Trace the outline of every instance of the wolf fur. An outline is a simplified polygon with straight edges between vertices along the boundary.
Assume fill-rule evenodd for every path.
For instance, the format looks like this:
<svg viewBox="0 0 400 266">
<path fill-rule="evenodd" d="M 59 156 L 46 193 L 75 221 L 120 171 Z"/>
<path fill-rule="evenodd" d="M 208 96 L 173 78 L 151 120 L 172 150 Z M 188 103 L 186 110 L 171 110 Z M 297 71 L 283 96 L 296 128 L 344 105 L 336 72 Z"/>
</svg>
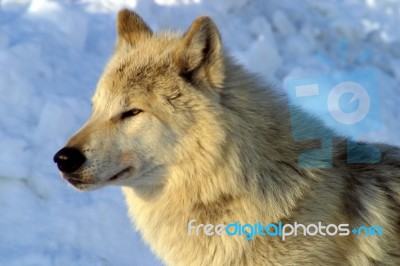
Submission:
<svg viewBox="0 0 400 266">
<path fill-rule="evenodd" d="M 331 136 L 333 132 L 316 119 L 298 108 L 298 124 L 290 124 L 289 110 L 286 98 L 235 63 L 224 51 L 218 30 L 209 17 L 198 17 L 184 34 L 167 32 L 153 33 L 149 26 L 134 12 L 124 9 L 118 14 L 117 23 L 118 40 L 115 50 L 99 82 L 93 98 L 93 114 L 81 130 L 68 141 L 67 146 L 79 149 L 87 159 L 74 173 L 63 173 L 64 178 L 80 190 L 90 190 L 111 184 L 122 186 L 131 217 L 137 229 L 154 252 L 168 265 L 400 265 L 400 152 L 398 148 L 383 144 L 375 144 L 381 150 L 381 162 L 376 164 L 348 164 L 347 139 L 338 136 L 333 139 L 333 167 L 327 168 L 299 167 L 298 156 L 306 150 L 319 148 L 320 142 L 296 142 L 291 133 L 293 128 L 309 125 L 324 135 Z M 196 224 L 227 224 L 237 221 L 241 223 L 299 223 L 350 224 L 350 227 L 380 225 L 383 229 L 384 236 L 311 237 L 302 235 L 289 237 L 284 241 L 277 237 L 259 236 L 248 242 L 244 236 L 225 236 L 188 235 L 188 221 L 196 218 Z M 309 156 L 308 161 L 314 163 L 325 159 Z M 353 151 L 351 156 L 366 156 Z"/>
</svg>

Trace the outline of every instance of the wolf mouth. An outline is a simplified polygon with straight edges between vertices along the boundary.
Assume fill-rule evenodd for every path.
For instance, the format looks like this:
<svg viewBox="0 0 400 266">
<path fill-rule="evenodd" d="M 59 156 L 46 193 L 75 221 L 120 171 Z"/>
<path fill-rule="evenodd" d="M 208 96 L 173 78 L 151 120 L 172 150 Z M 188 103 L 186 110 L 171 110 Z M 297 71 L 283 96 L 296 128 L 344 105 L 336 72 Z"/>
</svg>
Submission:
<svg viewBox="0 0 400 266">
<path fill-rule="evenodd" d="M 132 167 L 128 167 L 124 169 L 111 177 L 102 182 L 90 181 L 83 180 L 76 177 L 72 177 L 66 178 L 69 183 L 75 187 L 80 188 L 89 186 L 93 186 L 110 183 L 114 181 L 118 180 L 124 177 L 124 175 L 132 171 Z"/>
<path fill-rule="evenodd" d="M 108 181 L 114 181 L 120 178 L 126 173 L 127 173 L 131 172 L 132 168 L 133 167 L 128 167 L 123 170 L 119 172 L 107 180 Z"/>
<path fill-rule="evenodd" d="M 89 185 L 93 184 L 92 182 L 88 182 L 74 178 L 67 178 L 67 181 L 74 186 L 77 187 L 84 185 Z"/>
</svg>

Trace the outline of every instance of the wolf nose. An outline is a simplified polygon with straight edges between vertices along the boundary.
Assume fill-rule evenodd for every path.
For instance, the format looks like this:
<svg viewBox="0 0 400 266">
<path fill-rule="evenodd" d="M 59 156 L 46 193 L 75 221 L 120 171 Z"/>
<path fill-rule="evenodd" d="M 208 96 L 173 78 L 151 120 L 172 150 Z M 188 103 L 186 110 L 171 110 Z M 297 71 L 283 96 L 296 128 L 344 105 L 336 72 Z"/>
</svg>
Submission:
<svg viewBox="0 0 400 266">
<path fill-rule="evenodd" d="M 74 172 L 81 167 L 86 160 L 85 156 L 83 155 L 81 151 L 75 148 L 69 147 L 64 147 L 54 155 L 53 160 L 57 165 L 59 170 L 64 173 L 72 173 Z"/>
</svg>

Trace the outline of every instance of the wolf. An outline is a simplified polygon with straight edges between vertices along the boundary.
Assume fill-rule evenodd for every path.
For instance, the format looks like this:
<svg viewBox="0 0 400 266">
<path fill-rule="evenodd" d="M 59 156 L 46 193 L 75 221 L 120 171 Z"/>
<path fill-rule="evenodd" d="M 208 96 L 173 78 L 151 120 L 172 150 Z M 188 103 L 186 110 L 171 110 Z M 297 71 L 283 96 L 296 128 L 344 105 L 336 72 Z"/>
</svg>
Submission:
<svg viewBox="0 0 400 266">
<path fill-rule="evenodd" d="M 204 16 L 197 18 L 185 33 L 167 31 L 155 33 L 134 10 L 122 9 L 117 16 L 117 39 L 115 49 L 99 81 L 92 100 L 93 110 L 91 117 L 54 157 L 63 178 L 78 190 L 87 191 L 110 185 L 120 186 L 125 196 L 130 216 L 136 228 L 155 253 L 168 265 L 400 265 L 400 149 L 390 145 L 375 143 L 380 152 L 380 161 L 373 164 L 362 163 L 348 164 L 349 157 L 369 157 L 367 150 L 349 148 L 347 139 L 336 134 L 316 118 L 297 108 L 296 113 L 302 123 L 290 123 L 290 104 L 284 95 L 248 72 L 231 58 L 223 47 L 219 31 L 211 18 Z M 308 236 L 301 234 L 289 237 L 284 241 L 278 237 L 258 235 L 249 242 L 244 236 L 188 234 L 188 223 L 194 218 L 197 224 L 227 224 L 235 222 L 254 224 L 260 221 L 267 223 L 298 223 L 349 224 L 349 228 L 378 226 L 383 228 L 382 235 Z M 293 139 L 292 129 L 303 127 L 305 123 L 322 134 L 333 137 L 333 148 L 327 152 L 332 160 L 332 167 L 305 167 L 299 164 L 299 154 L 320 147 L 320 142 L 300 142 Z M 324 162 L 326 156 L 311 156 L 307 158 L 309 166 Z"/>
</svg>

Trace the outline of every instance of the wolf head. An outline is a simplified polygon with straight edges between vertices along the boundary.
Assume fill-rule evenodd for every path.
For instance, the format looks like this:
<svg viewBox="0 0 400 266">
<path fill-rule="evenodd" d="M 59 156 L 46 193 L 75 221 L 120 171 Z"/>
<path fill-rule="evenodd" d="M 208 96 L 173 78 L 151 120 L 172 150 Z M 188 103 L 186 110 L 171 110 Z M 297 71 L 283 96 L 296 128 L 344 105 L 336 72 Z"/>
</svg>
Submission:
<svg viewBox="0 0 400 266">
<path fill-rule="evenodd" d="M 96 189 L 109 184 L 143 187 L 162 186 L 167 180 L 169 168 L 175 165 L 183 165 L 189 161 L 200 157 L 192 153 L 203 153 L 203 157 L 211 156 L 223 138 L 223 131 L 216 118 L 221 112 L 218 103 L 219 92 L 223 87 L 225 74 L 223 52 L 218 31 L 212 20 L 207 17 L 201 17 L 195 20 L 186 33 L 182 34 L 162 33 L 153 33 L 149 26 L 135 12 L 125 9 L 118 14 L 117 23 L 117 42 L 115 50 L 98 84 L 92 100 L 93 110 L 91 116 L 84 126 L 68 141 L 65 147 L 55 154 L 54 159 L 64 178 L 77 189 L 84 190 Z M 192 161 L 186 165 L 199 163 Z"/>
</svg>

